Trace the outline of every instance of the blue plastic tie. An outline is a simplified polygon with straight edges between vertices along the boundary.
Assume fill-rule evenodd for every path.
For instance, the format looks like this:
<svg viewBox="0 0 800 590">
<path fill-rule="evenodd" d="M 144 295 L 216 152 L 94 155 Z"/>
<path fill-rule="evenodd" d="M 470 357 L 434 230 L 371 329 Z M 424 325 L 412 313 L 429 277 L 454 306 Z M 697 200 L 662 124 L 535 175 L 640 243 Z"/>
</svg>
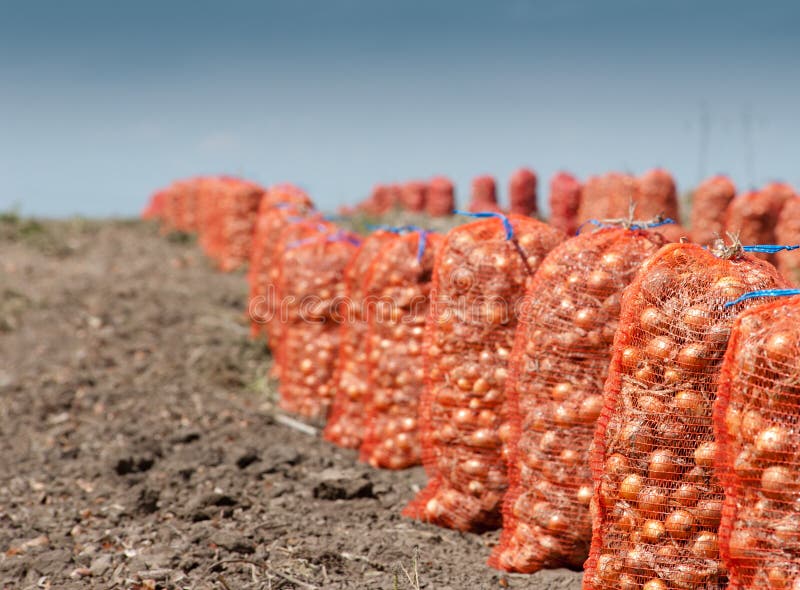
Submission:
<svg viewBox="0 0 800 590">
<path fill-rule="evenodd" d="M 384 231 L 399 234 L 406 232 L 416 231 L 422 228 L 414 225 L 392 226 L 385 224 L 367 224 L 367 228 L 374 231 Z"/>
<path fill-rule="evenodd" d="M 800 295 L 800 289 L 768 289 L 766 290 L 760 290 L 747 293 L 734 300 L 724 304 L 724 308 L 728 308 L 737 304 L 751 299 L 765 297 L 778 297 Z"/>
<path fill-rule="evenodd" d="M 423 258 L 426 246 L 427 236 L 431 233 L 427 230 L 418 227 L 415 231 L 419 234 L 419 237 L 417 253 L 417 262 L 421 262 L 422 258 Z"/>
<path fill-rule="evenodd" d="M 800 245 L 782 245 L 765 244 L 759 245 L 742 246 L 743 250 L 747 252 L 751 252 L 773 254 L 782 251 L 791 251 L 800 248 Z"/>
<path fill-rule="evenodd" d="M 454 214 L 480 218 L 488 218 L 493 217 L 501 219 L 506 233 L 506 239 L 509 240 L 513 238 L 513 227 L 507 216 L 498 212 L 468 212 L 460 210 L 454 210 Z"/>
<path fill-rule="evenodd" d="M 670 218 L 666 218 L 657 222 L 641 223 L 632 223 L 628 229 L 635 230 L 651 229 L 670 224 L 674 224 L 677 222 Z M 578 236 L 586 224 L 591 224 L 601 228 L 610 227 L 619 227 L 619 224 L 613 224 L 603 223 L 602 221 L 594 219 L 590 219 L 580 225 L 576 232 Z"/>
</svg>

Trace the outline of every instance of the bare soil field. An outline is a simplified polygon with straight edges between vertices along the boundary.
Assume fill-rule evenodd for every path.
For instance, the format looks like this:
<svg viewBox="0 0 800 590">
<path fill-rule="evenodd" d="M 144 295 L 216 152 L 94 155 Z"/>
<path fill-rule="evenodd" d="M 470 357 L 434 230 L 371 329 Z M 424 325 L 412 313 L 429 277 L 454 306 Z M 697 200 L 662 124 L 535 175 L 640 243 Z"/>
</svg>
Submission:
<svg viewBox="0 0 800 590">
<path fill-rule="evenodd" d="M 32 588 L 383 589 L 485 589 L 496 588 L 579 589 L 581 573 L 557 570 L 530 576 L 507 575 L 488 568 L 484 563 L 499 534 L 466 535 L 401 518 L 400 510 L 426 480 L 421 468 L 400 472 L 378 471 L 357 462 L 356 456 L 281 423 L 274 405 L 274 385 L 265 379 L 271 360 L 263 344 L 250 341 L 244 312 L 247 287 L 242 272 L 225 275 L 215 271 L 190 238 L 159 235 L 155 226 L 135 221 L 86 221 L 32 222 L 5 215 L 0 224 L 0 588 Z"/>
</svg>

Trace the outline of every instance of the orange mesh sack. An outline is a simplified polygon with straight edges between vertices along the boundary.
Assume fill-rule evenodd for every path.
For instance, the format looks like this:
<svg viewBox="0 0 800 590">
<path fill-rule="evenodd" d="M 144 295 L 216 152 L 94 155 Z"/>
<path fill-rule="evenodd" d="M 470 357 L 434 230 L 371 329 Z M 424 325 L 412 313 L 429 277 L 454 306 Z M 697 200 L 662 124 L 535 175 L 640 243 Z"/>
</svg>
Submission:
<svg viewBox="0 0 800 590">
<path fill-rule="evenodd" d="M 724 489 L 725 497 L 719 534 L 720 553 L 729 571 L 729 589 L 734 590 L 764 588 L 797 588 L 800 584 L 800 452 L 798 448 L 800 416 L 800 297 L 783 298 L 754 308 L 740 315 L 732 331 L 729 348 L 724 359 L 718 396 L 714 406 L 714 424 L 718 450 L 717 472 Z M 783 294 L 800 294 L 796 289 Z"/>
<path fill-rule="evenodd" d="M 592 493 L 592 480 L 588 462 L 589 448 L 602 404 L 602 392 L 619 314 L 620 294 L 636 275 L 644 260 L 654 254 L 665 241 L 655 232 L 617 228 L 606 228 L 569 239 L 551 252 L 537 272 L 527 294 L 510 361 L 506 392 L 510 429 L 507 445 L 509 488 L 504 500 L 502 536 L 488 564 L 496 568 L 526 573 L 562 566 L 580 568 L 588 555 L 591 533 L 589 505 Z"/>
<path fill-rule="evenodd" d="M 499 212 L 500 210 L 497 199 L 497 192 L 495 179 L 489 175 L 483 175 L 474 178 L 472 182 L 472 190 L 471 199 L 468 207 L 468 211 L 473 212 L 492 211 Z"/>
<path fill-rule="evenodd" d="M 174 218 L 174 225 L 177 230 L 185 232 L 192 232 L 197 231 L 198 227 L 197 211 L 198 207 L 197 203 L 198 195 L 198 179 L 189 179 L 176 182 L 173 186 L 177 196 L 175 203 Z"/>
<path fill-rule="evenodd" d="M 658 168 L 646 172 L 638 178 L 638 192 L 635 213 L 638 218 L 648 218 L 659 216 L 679 221 L 679 211 L 676 184 L 671 174 L 663 169 Z"/>
<path fill-rule="evenodd" d="M 288 244 L 280 264 L 281 270 L 278 290 L 286 302 L 287 317 L 283 329 L 282 351 L 278 358 L 280 365 L 280 408 L 313 419 L 325 419 L 332 399 L 331 381 L 339 345 L 341 321 L 339 310 L 345 295 L 344 271 L 358 247 L 358 238 L 342 230 L 332 234 L 320 234 Z"/>
<path fill-rule="evenodd" d="M 479 530 L 497 528 L 501 523 L 501 503 L 507 484 L 501 441 L 505 382 L 519 308 L 528 283 L 544 258 L 564 237 L 558 230 L 531 218 L 483 212 L 497 217 L 458 227 L 449 232 L 436 258 L 430 311 L 425 330 L 424 356 L 426 382 L 419 413 L 423 463 L 429 476 L 428 484 L 404 510 L 404 515 L 459 530 Z"/>
<path fill-rule="evenodd" d="M 612 172 L 601 176 L 590 177 L 584 185 L 577 217 L 579 224 L 592 219 L 602 220 L 623 218 L 627 218 L 630 214 L 630 204 L 638 200 L 639 190 L 637 179 L 631 175 Z"/>
<path fill-rule="evenodd" d="M 725 217 L 728 206 L 735 196 L 736 190 L 734 185 L 728 177 L 719 175 L 709 178 L 700 184 L 696 189 L 693 196 L 691 212 L 691 237 L 694 242 L 704 245 L 709 245 L 715 240 L 723 236 L 725 228 Z"/>
<path fill-rule="evenodd" d="M 531 216 L 536 216 L 538 211 L 537 194 L 537 176 L 533 171 L 526 168 L 521 168 L 514 173 L 511 178 L 509 188 L 510 213 L 515 214 Z"/>
<path fill-rule="evenodd" d="M 214 258 L 219 254 L 215 249 L 221 241 L 222 213 L 221 205 L 222 201 L 222 193 L 225 187 L 224 181 L 216 177 L 203 177 L 198 184 L 198 214 L 197 219 L 200 245 L 207 256 Z"/>
<path fill-rule="evenodd" d="M 727 308 L 724 304 L 749 291 L 783 286 L 785 282 L 772 265 L 742 252 L 741 246 L 726 248 L 720 240 L 711 252 L 695 244 L 669 244 L 648 260 L 622 296 L 620 317 L 604 392 L 604 407 L 598 420 L 589 460 L 594 480 L 592 546 L 585 568 L 584 587 L 588 589 L 630 589 L 657 590 L 671 588 L 724 589 L 727 575 L 718 555 L 717 529 L 721 518 L 723 492 L 714 476 L 715 450 L 711 412 L 718 384 L 720 368 L 734 317 L 751 303 L 745 302 Z"/>
<path fill-rule="evenodd" d="M 346 302 L 342 309 L 343 323 L 341 327 L 340 346 L 332 382 L 334 387 L 332 408 L 323 435 L 326 440 L 345 448 L 358 448 L 363 441 L 365 400 L 369 393 L 366 344 L 367 328 L 364 299 L 365 276 L 376 255 L 399 236 L 395 232 L 379 229 L 365 238 L 344 272 Z"/>
<path fill-rule="evenodd" d="M 251 323 L 251 336 L 255 338 L 267 332 L 266 327 L 270 312 L 274 312 L 275 288 L 270 279 L 270 270 L 274 251 L 278 243 L 281 231 L 286 225 L 316 215 L 309 198 L 300 193 L 286 200 L 275 194 L 274 189 L 270 189 L 260 205 L 253 237 L 247 278 L 249 286 L 249 295 L 248 310 Z"/>
<path fill-rule="evenodd" d="M 766 186 L 760 191 L 751 191 L 736 197 L 732 200 L 726 213 L 726 231 L 737 235 L 741 243 L 756 244 L 767 244 L 776 242 L 775 230 L 781 210 L 784 204 L 794 193 L 790 186 L 780 183 L 773 183 Z M 756 255 L 764 259 L 775 260 L 774 255 L 764 253 Z"/>
<path fill-rule="evenodd" d="M 435 177 L 429 181 L 426 201 L 425 212 L 432 217 L 438 217 L 451 215 L 455 208 L 455 196 L 453 183 L 447 177 Z"/>
<path fill-rule="evenodd" d="M 427 187 L 426 183 L 419 181 L 411 181 L 404 184 L 399 187 L 399 199 L 402 205 L 406 210 L 414 212 L 421 212 L 425 210 Z"/>
<path fill-rule="evenodd" d="M 336 226 L 318 217 L 309 217 L 308 219 L 296 218 L 290 218 L 281 231 L 274 249 L 268 255 L 268 277 L 267 290 L 274 290 L 274 295 L 270 297 L 264 302 L 263 309 L 265 316 L 265 327 L 269 345 L 274 360 L 271 374 L 276 377 L 280 375 L 281 366 L 281 356 L 285 349 L 284 331 L 287 318 L 287 295 L 281 291 L 281 274 L 284 259 L 290 244 L 313 238 L 322 234 L 329 234 L 335 232 Z"/>
<path fill-rule="evenodd" d="M 215 247 L 217 259 L 221 270 L 226 271 L 234 270 L 249 260 L 253 234 L 260 202 L 265 190 L 257 184 L 236 179 L 227 179 L 225 189 L 222 193 L 220 206 L 221 224 L 218 236 L 219 242 Z"/>
<path fill-rule="evenodd" d="M 577 216 L 581 198 L 581 184 L 575 177 L 565 172 L 559 172 L 550 180 L 550 193 L 549 197 L 550 213 L 549 223 L 571 236 L 575 234 L 578 228 Z"/>
<path fill-rule="evenodd" d="M 800 196 L 794 195 L 786 200 L 779 216 L 775 230 L 775 236 L 777 244 L 795 245 L 800 244 Z M 778 270 L 796 286 L 800 285 L 800 256 L 797 252 L 787 251 L 781 251 L 775 254 Z"/>
<path fill-rule="evenodd" d="M 361 460 L 379 468 L 402 469 L 419 464 L 421 460 L 417 418 L 419 397 L 424 385 L 422 350 L 425 321 L 428 313 L 433 265 L 442 237 L 419 229 L 387 245 L 374 260 L 365 279 L 365 291 L 369 305 L 367 317 L 368 326 L 367 347 L 368 389 L 364 412 L 365 435 L 360 451 Z"/>
<path fill-rule="evenodd" d="M 180 207 L 180 195 L 176 183 L 171 183 L 163 192 L 163 200 L 160 232 L 164 234 L 174 231 L 178 231 L 178 222 Z"/>
</svg>

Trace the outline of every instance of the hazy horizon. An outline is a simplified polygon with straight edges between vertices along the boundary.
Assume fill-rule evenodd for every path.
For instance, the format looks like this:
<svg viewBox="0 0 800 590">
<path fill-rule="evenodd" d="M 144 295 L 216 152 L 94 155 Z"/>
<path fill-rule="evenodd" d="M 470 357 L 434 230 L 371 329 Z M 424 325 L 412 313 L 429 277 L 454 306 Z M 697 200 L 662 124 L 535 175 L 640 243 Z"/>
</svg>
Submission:
<svg viewBox="0 0 800 590">
<path fill-rule="evenodd" d="M 800 5 L 790 2 L 752 3 L 711 1 L 698 6 L 685 0 L 652 6 L 632 0 L 543 2 L 404 2 L 345 0 L 337 3 L 303 0 L 287 3 L 233 2 L 221 7 L 209 1 L 160 3 L 150 0 L 125 5 L 86 0 L 64 3 L 36 1 L 0 3 L 0 131 L 0 210 L 18 204 L 25 215 L 137 215 L 151 192 L 174 179 L 199 174 L 232 173 L 266 184 L 290 180 L 307 188 L 322 210 L 363 199 L 374 183 L 449 175 L 464 200 L 472 177 L 486 172 L 497 177 L 504 197 L 510 172 L 525 164 L 538 172 L 542 196 L 553 173 L 563 168 L 582 177 L 615 169 L 639 173 L 658 165 L 672 171 L 683 192 L 711 173 L 728 173 L 742 190 L 779 178 L 800 187 L 800 171 L 796 166 L 800 121 L 797 110 Z"/>
</svg>

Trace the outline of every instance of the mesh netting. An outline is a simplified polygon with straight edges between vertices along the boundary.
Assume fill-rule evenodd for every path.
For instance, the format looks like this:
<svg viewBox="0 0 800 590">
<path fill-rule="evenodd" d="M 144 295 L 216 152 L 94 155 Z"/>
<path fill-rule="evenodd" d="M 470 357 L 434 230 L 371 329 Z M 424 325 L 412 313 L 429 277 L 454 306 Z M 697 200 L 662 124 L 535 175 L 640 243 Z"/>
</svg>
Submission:
<svg viewBox="0 0 800 590">
<path fill-rule="evenodd" d="M 642 218 L 648 218 L 659 216 L 679 220 L 679 211 L 676 184 L 671 174 L 664 169 L 653 169 L 638 177 L 638 193 L 636 199 L 636 216 Z"/>
<path fill-rule="evenodd" d="M 549 197 L 550 211 L 549 223 L 570 236 L 574 235 L 578 228 L 577 216 L 580 205 L 582 188 L 580 182 L 573 176 L 564 172 L 560 172 L 553 176 L 550 182 L 550 193 Z"/>
<path fill-rule="evenodd" d="M 366 342 L 367 324 L 365 316 L 364 294 L 365 276 L 376 255 L 380 252 L 392 241 L 398 239 L 398 235 L 390 231 L 377 230 L 365 238 L 344 273 L 347 309 L 343 309 L 344 322 L 341 328 L 339 353 L 332 382 L 334 386 L 333 401 L 329 419 L 324 430 L 324 439 L 346 448 L 358 448 L 363 441 L 365 400 L 369 393 Z"/>
<path fill-rule="evenodd" d="M 761 305 L 741 314 L 733 328 L 728 351 L 723 364 L 718 397 L 714 407 L 714 423 L 718 449 L 717 473 L 726 493 L 719 533 L 720 552 L 729 572 L 729 589 L 734 590 L 764 588 L 796 588 L 800 582 L 800 459 L 797 442 L 800 419 L 800 297 L 791 297 Z"/>
<path fill-rule="evenodd" d="M 509 213 L 530 216 L 536 216 L 538 211 L 537 196 L 537 176 L 532 170 L 525 168 L 521 168 L 512 175 L 509 186 Z"/>
<path fill-rule="evenodd" d="M 207 179 L 198 186 L 201 217 L 197 220 L 200 231 L 200 243 L 209 257 L 216 261 L 222 271 L 231 271 L 249 260 L 252 236 L 261 199 L 264 194 L 264 189 L 256 184 L 232 178 L 221 178 L 217 179 Z"/>
<path fill-rule="evenodd" d="M 285 349 L 284 331 L 287 319 L 287 295 L 281 291 L 281 271 L 287 250 L 290 244 L 322 234 L 333 233 L 336 229 L 335 225 L 316 217 L 305 219 L 292 218 L 281 230 L 274 248 L 270 254 L 267 262 L 268 276 L 267 289 L 273 290 L 273 295 L 267 298 L 262 308 L 264 325 L 271 351 L 274 359 L 271 372 L 271 376 L 278 377 L 282 368 L 281 357 Z"/>
<path fill-rule="evenodd" d="M 269 274 L 272 263 L 274 251 L 277 246 L 282 229 L 293 220 L 297 220 L 314 215 L 313 205 L 305 193 L 289 185 L 279 185 L 268 190 L 261 202 L 255 225 L 247 277 L 249 288 L 249 315 L 251 322 L 251 336 L 256 337 L 266 333 L 266 324 L 270 311 L 274 311 L 274 287 L 271 282 Z"/>
<path fill-rule="evenodd" d="M 508 443 L 509 488 L 504 501 L 503 533 L 489 563 L 496 568 L 528 573 L 544 568 L 565 566 L 579 568 L 586 559 L 591 538 L 590 505 L 592 482 L 587 453 L 602 405 L 602 391 L 619 314 L 620 293 L 632 281 L 643 261 L 657 251 L 665 240 L 653 232 L 606 228 L 570 239 L 551 251 L 531 283 L 515 338 L 506 387 L 506 403 L 509 409 L 510 437 Z"/>
<path fill-rule="evenodd" d="M 417 231 L 388 244 L 374 260 L 364 280 L 364 290 L 370 305 L 368 309 L 367 362 L 369 390 L 364 409 L 365 439 L 360 451 L 360 459 L 378 468 L 403 469 L 420 463 L 421 459 L 417 420 L 419 396 L 424 385 L 424 374 L 422 356 L 424 327 L 429 308 L 431 282 L 435 257 L 442 240 L 441 236 Z"/>
<path fill-rule="evenodd" d="M 735 196 L 736 190 L 734 185 L 728 177 L 719 175 L 709 178 L 701 183 L 694 192 L 691 210 L 691 237 L 693 242 L 704 245 L 710 245 L 714 240 L 724 236 L 726 210 Z"/>
<path fill-rule="evenodd" d="M 517 322 L 518 308 L 527 284 L 548 252 L 564 238 L 560 231 L 535 220 L 520 216 L 510 216 L 509 228 L 499 219 L 489 219 L 458 227 L 450 231 L 436 258 L 430 313 L 426 323 L 424 353 L 426 384 L 420 405 L 419 420 L 424 464 L 431 480 L 404 511 L 406 516 L 461 530 L 477 530 L 498 527 L 501 521 L 500 506 L 506 486 L 506 472 L 500 436 L 507 366 Z"/>
<path fill-rule="evenodd" d="M 425 211 L 429 216 L 438 217 L 450 215 L 455 208 L 455 196 L 453 183 L 445 177 L 435 177 L 429 181 Z"/>
<path fill-rule="evenodd" d="M 800 196 L 795 195 L 785 201 L 777 222 L 775 230 L 776 241 L 778 244 L 791 245 L 800 244 Z M 796 285 L 800 285 L 800 256 L 797 252 L 787 251 L 781 251 L 775 255 L 778 268 L 784 276 Z"/>
<path fill-rule="evenodd" d="M 487 175 L 483 175 L 473 178 L 471 188 L 471 198 L 468 207 L 468 211 L 472 212 L 491 211 L 499 212 L 500 208 L 498 204 L 496 182 L 492 176 Z"/>
<path fill-rule="evenodd" d="M 773 183 L 766 186 L 761 191 L 751 191 L 737 196 L 730 202 L 726 215 L 725 227 L 726 231 L 735 234 L 743 244 L 771 244 L 776 242 L 775 231 L 779 215 L 785 201 L 793 195 L 793 190 L 787 185 L 780 183 Z M 769 260 L 775 260 L 774 254 L 759 253 L 758 257 Z"/>
<path fill-rule="evenodd" d="M 151 211 L 145 212 L 151 217 L 160 217 L 162 224 L 162 232 L 174 231 L 193 232 L 198 230 L 198 207 L 200 179 L 187 179 L 174 182 L 168 187 L 158 193 L 154 199 L 159 202 L 153 204 Z"/>
<path fill-rule="evenodd" d="M 638 195 L 638 184 L 636 178 L 630 175 L 612 172 L 601 176 L 590 177 L 584 184 L 577 216 L 578 224 L 583 223 L 591 219 L 612 219 L 628 217 L 630 213 L 630 204 L 636 200 Z"/>
<path fill-rule="evenodd" d="M 198 193 L 198 215 L 197 220 L 199 236 L 198 240 L 201 247 L 206 254 L 211 257 L 216 257 L 215 247 L 221 242 L 221 207 L 222 193 L 225 188 L 225 181 L 217 177 L 204 177 L 199 180 Z"/>
<path fill-rule="evenodd" d="M 340 310 L 345 296 L 344 271 L 357 249 L 357 237 L 342 231 L 332 234 L 320 234 L 288 244 L 281 258 L 278 291 L 285 302 L 286 314 L 281 345 L 282 351 L 277 359 L 280 364 L 280 408 L 313 419 L 325 419 L 334 393 L 331 382 L 339 345 L 341 322 Z"/>
<path fill-rule="evenodd" d="M 722 491 L 713 473 L 715 447 L 712 429 L 711 406 L 717 391 L 719 371 L 733 319 L 749 302 L 726 308 L 724 304 L 749 291 L 786 285 L 773 266 L 735 248 L 716 247 L 713 253 L 695 244 L 669 244 L 648 260 L 622 297 L 621 313 L 604 393 L 604 404 L 590 452 L 590 463 L 594 480 L 592 544 L 584 578 L 585 589 L 725 588 L 726 574 L 718 554 L 716 535 L 722 508 Z"/>
<path fill-rule="evenodd" d="M 427 191 L 427 184 L 421 181 L 410 181 L 403 184 L 400 188 L 399 195 L 399 199 L 404 209 L 414 212 L 421 212 L 425 210 Z"/>
</svg>

